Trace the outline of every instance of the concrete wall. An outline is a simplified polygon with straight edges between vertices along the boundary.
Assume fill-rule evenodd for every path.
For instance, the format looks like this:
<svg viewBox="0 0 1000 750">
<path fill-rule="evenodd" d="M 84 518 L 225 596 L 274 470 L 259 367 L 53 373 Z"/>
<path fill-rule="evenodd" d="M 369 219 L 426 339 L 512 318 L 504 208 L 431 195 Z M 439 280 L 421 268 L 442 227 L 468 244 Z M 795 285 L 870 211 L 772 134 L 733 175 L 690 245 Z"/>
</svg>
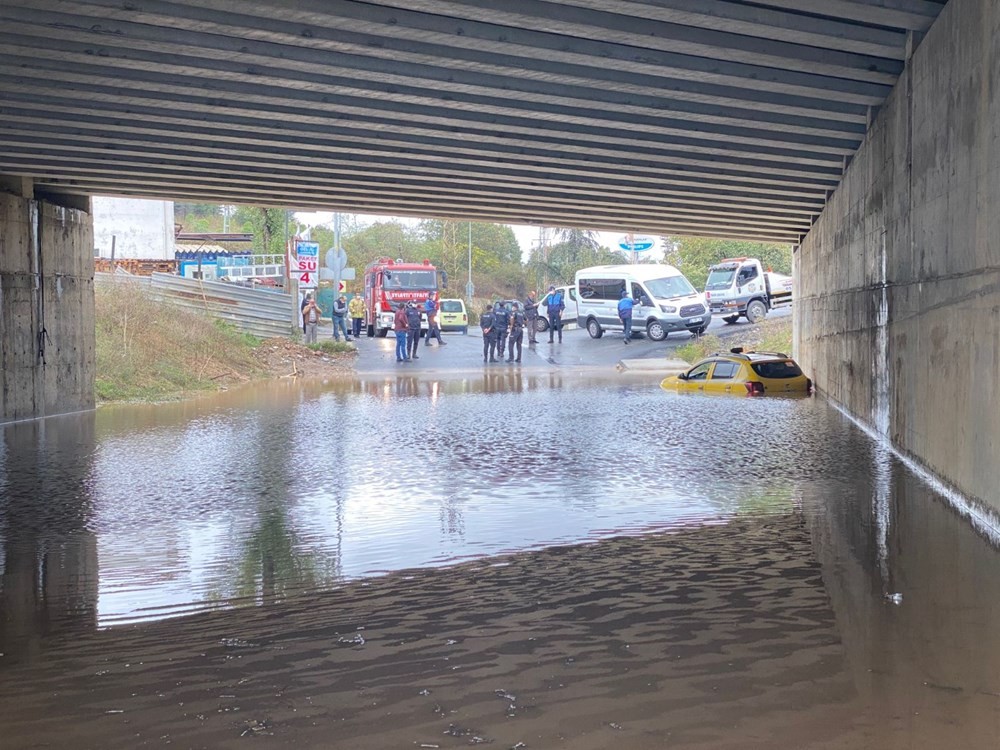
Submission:
<svg viewBox="0 0 1000 750">
<path fill-rule="evenodd" d="M 951 0 L 910 59 L 903 77 L 881 111 L 823 214 L 794 257 L 798 288 L 795 334 L 798 357 L 819 388 L 966 495 L 1000 510 L 1000 80 L 1000 0 Z"/>
<path fill-rule="evenodd" d="M 93 236 L 90 214 L 0 191 L 0 422 L 71 412 L 94 407 L 95 346 Z"/>
<path fill-rule="evenodd" d="M 94 196 L 92 200 L 92 211 L 94 227 L 94 249 L 101 258 L 111 258 L 112 237 L 115 237 L 115 259 L 133 258 L 142 259 L 173 260 L 175 252 L 174 219 L 174 203 L 169 201 L 99 197 Z"/>
</svg>

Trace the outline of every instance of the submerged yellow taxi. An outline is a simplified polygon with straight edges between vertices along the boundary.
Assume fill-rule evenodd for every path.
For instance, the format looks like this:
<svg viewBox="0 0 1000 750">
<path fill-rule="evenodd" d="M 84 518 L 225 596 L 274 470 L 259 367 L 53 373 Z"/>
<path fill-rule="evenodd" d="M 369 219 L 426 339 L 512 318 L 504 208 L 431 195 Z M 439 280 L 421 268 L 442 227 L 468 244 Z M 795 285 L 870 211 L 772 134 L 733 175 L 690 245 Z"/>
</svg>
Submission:
<svg viewBox="0 0 1000 750">
<path fill-rule="evenodd" d="M 780 352 L 756 352 L 735 348 L 726 353 L 716 353 L 698 362 L 686 372 L 665 378 L 661 383 L 662 388 L 687 392 L 726 393 L 753 395 L 796 393 L 811 393 L 812 384 L 792 358 Z"/>
</svg>

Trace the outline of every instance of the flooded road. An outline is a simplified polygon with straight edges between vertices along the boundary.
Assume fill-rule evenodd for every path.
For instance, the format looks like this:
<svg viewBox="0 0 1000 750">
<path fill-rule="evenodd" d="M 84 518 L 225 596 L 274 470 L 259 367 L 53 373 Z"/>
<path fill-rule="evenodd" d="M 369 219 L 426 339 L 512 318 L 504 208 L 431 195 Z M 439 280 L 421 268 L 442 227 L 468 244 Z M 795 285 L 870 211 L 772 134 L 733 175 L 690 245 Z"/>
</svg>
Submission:
<svg viewBox="0 0 1000 750">
<path fill-rule="evenodd" d="M 503 370 L 468 376 L 375 375 L 339 384 L 274 382 L 190 403 L 127 406 L 0 428 L 0 717 L 5 747 L 236 747 L 453 748 L 484 744 L 500 748 L 996 748 L 1000 742 L 1000 555 L 930 487 L 824 401 L 711 398 L 665 393 L 648 380 Z"/>
</svg>

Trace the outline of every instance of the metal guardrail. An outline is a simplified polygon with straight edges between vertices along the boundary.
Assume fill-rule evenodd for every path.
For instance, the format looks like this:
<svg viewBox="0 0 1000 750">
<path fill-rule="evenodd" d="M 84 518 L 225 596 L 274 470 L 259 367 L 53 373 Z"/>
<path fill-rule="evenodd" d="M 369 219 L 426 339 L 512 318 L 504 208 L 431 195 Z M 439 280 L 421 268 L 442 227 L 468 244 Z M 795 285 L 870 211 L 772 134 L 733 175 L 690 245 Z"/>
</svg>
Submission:
<svg viewBox="0 0 1000 750">
<path fill-rule="evenodd" d="M 149 287 L 151 296 L 191 310 L 201 311 L 213 317 L 230 323 L 239 330 L 261 338 L 291 335 L 292 330 L 292 315 L 294 308 L 289 295 L 282 292 L 249 288 L 230 283 L 184 278 L 173 274 L 155 273 L 150 277 L 117 274 L 95 273 L 95 283 L 138 283 Z"/>
</svg>

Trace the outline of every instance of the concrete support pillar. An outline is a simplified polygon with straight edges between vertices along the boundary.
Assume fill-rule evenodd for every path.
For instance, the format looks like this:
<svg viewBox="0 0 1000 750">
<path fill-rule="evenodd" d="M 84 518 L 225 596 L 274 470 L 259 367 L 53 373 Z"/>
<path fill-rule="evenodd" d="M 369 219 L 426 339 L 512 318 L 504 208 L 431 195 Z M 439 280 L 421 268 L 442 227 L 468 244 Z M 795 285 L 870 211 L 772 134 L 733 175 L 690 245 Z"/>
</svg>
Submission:
<svg viewBox="0 0 1000 750">
<path fill-rule="evenodd" d="M 94 408 L 95 344 L 93 269 L 93 228 L 90 213 L 35 197 L 31 181 L 18 177 L 0 178 L 0 422 L 28 419 Z"/>
<path fill-rule="evenodd" d="M 907 41 L 908 64 L 896 87 L 874 117 L 864 143 L 846 168 L 844 178 L 793 258 L 797 286 L 795 344 L 801 362 L 821 390 L 968 497 L 1000 512 L 1000 413 L 996 395 L 1000 390 L 1000 181 L 1000 55 L 1000 0 L 950 0 L 926 35 L 911 34 Z"/>
</svg>

